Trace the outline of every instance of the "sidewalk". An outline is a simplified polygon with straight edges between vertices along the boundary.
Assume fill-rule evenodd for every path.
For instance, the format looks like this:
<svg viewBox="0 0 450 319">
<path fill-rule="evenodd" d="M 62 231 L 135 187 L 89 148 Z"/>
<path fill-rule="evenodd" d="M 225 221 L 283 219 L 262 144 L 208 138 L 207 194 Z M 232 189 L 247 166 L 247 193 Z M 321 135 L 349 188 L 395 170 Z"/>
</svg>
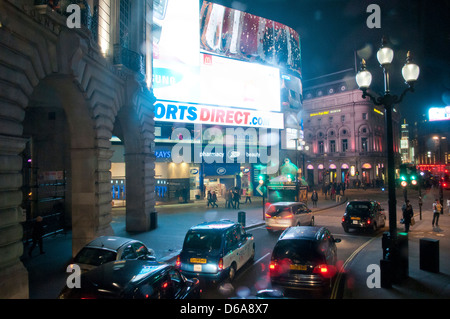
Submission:
<svg viewBox="0 0 450 319">
<path fill-rule="evenodd" d="M 364 253 L 358 253 L 348 265 L 346 275 L 347 283 L 343 298 L 349 299 L 450 299 L 450 217 L 446 206 L 439 220 L 439 227 L 432 227 L 432 215 L 431 206 L 435 196 L 429 192 L 423 196 L 424 203 L 422 211 L 422 219 L 420 221 L 419 208 L 411 198 L 413 204 L 416 224 L 410 228 L 408 235 L 409 269 L 408 277 L 398 284 L 394 284 L 391 288 L 368 288 L 367 279 L 374 271 L 367 271 L 367 267 L 372 264 L 380 265 L 380 261 L 383 257 L 382 252 L 381 234 L 363 248 Z M 425 238 L 439 240 L 439 273 L 434 273 L 420 269 L 420 240 Z M 401 212 L 402 198 L 397 197 L 397 220 L 401 218 Z M 399 232 L 403 232 L 405 227 L 398 222 L 397 226 Z"/>
</svg>

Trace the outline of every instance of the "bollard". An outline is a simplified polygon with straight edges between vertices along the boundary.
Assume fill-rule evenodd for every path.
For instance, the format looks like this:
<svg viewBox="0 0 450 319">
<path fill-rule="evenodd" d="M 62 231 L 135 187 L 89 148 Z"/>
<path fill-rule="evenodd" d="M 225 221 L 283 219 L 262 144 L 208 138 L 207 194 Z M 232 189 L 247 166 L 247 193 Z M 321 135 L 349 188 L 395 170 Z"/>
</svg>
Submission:
<svg viewBox="0 0 450 319">
<path fill-rule="evenodd" d="M 246 225 L 246 213 L 243 211 L 239 211 L 238 214 L 238 223 L 240 223 L 244 228 Z"/>
<path fill-rule="evenodd" d="M 380 262 L 381 281 L 380 283 L 382 288 L 390 288 L 392 287 L 393 277 L 393 270 L 392 263 L 390 260 L 382 259 Z"/>
<path fill-rule="evenodd" d="M 420 238 L 420 269 L 423 270 L 432 272 L 437 273 L 439 272 L 439 240 L 432 239 L 428 238 Z"/>
<path fill-rule="evenodd" d="M 157 213 L 158 212 L 154 211 L 150 213 L 150 229 L 152 230 L 157 228 Z"/>
<path fill-rule="evenodd" d="M 396 279 L 400 282 L 405 279 L 409 276 L 409 252 L 408 233 L 405 233 L 401 232 L 403 233 L 398 233 L 397 237 L 398 257 L 398 267 L 397 275 Z"/>
</svg>

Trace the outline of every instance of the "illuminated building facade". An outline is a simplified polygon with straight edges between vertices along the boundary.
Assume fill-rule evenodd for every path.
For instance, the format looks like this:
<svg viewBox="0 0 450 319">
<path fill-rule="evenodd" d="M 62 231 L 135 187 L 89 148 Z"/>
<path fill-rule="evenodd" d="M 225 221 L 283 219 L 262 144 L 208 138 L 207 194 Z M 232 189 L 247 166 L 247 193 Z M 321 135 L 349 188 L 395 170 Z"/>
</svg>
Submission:
<svg viewBox="0 0 450 319">
<path fill-rule="evenodd" d="M 344 78 L 345 74 L 336 74 L 337 80 L 321 78 L 319 84 L 312 81 L 305 86 L 304 93 L 305 98 L 303 106 L 302 117 L 305 141 L 310 146 L 310 150 L 306 155 L 306 179 L 310 185 L 320 187 L 329 183 L 345 183 L 347 187 L 353 187 L 363 183 L 371 186 L 385 184 L 387 169 L 385 126 L 384 110 L 373 105 L 368 98 L 364 100 L 353 79 L 353 70 L 350 70 L 342 73 L 352 73 Z M 394 131 L 397 135 L 393 136 L 395 153 L 399 155 L 399 126 L 400 114 L 394 111 Z"/>
</svg>

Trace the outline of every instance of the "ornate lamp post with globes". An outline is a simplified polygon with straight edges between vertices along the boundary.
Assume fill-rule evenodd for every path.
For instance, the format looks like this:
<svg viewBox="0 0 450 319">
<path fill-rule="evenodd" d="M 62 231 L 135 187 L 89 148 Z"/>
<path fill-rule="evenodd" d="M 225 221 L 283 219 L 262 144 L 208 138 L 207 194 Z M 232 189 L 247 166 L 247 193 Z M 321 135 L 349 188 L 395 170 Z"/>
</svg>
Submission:
<svg viewBox="0 0 450 319">
<path fill-rule="evenodd" d="M 387 259 L 391 261 L 392 271 L 395 273 L 398 269 L 398 253 L 396 203 L 394 149 L 392 116 L 393 106 L 400 103 L 408 91 L 414 92 L 414 84 L 418 78 L 420 70 L 418 66 L 412 62 L 412 58 L 410 52 L 408 51 L 405 64 L 402 69 L 402 75 L 408 87 L 399 96 L 390 94 L 390 79 L 389 74 L 390 68 L 394 55 L 394 51 L 387 46 L 387 41 L 383 36 L 381 48 L 377 51 L 377 58 L 383 70 L 384 76 L 384 94 L 381 96 L 375 96 L 368 92 L 372 79 L 372 75 L 366 68 L 366 63 L 363 58 L 360 71 L 356 74 L 356 81 L 363 94 L 363 98 L 369 97 L 374 104 L 385 108 L 385 123 L 386 127 L 388 178 L 389 214 L 389 255 Z"/>
</svg>

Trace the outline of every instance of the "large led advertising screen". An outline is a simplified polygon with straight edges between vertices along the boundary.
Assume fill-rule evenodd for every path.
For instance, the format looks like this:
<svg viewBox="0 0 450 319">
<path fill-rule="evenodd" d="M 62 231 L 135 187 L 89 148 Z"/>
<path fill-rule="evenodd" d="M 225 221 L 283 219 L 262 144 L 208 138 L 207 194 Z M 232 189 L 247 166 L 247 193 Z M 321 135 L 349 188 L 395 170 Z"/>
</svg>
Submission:
<svg viewBox="0 0 450 319">
<path fill-rule="evenodd" d="M 281 112 L 281 104 L 282 76 L 279 68 L 290 70 L 293 77 L 300 77 L 300 44 L 298 34 L 287 26 L 256 16 L 206 1 L 190 0 L 161 0 L 155 2 L 153 22 L 153 93 L 158 101 L 174 101 L 184 103 L 197 103 L 203 106 L 216 106 L 252 110 L 262 112 L 259 117 L 265 117 L 267 112 Z M 301 95 L 301 87 L 297 90 Z"/>
</svg>

